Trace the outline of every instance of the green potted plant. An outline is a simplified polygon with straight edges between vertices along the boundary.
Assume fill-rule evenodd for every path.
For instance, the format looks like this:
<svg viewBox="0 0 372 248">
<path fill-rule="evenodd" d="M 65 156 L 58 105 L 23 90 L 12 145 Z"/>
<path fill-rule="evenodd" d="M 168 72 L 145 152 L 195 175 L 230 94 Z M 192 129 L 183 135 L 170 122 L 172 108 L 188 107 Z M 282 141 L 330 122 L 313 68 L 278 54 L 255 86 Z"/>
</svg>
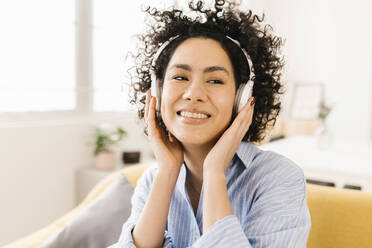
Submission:
<svg viewBox="0 0 372 248">
<path fill-rule="evenodd" d="M 332 109 L 332 106 L 327 104 L 326 103 L 324 100 L 322 100 L 319 105 L 319 107 L 318 118 L 322 121 L 320 122 L 325 123 L 328 115 L 329 115 Z"/>
<path fill-rule="evenodd" d="M 329 148 L 331 146 L 332 140 L 332 135 L 327 124 L 327 118 L 331 112 L 333 107 L 332 105 L 326 103 L 324 99 L 322 99 L 319 105 L 318 119 L 320 120 L 320 127 L 317 129 L 316 134 L 318 141 L 318 146 L 321 150 L 325 150 Z"/>
<path fill-rule="evenodd" d="M 114 169 L 115 165 L 115 155 L 111 149 L 114 145 L 121 141 L 123 137 L 127 134 L 125 130 L 119 127 L 113 129 L 102 127 L 97 127 L 95 130 L 95 147 L 94 154 L 96 158 L 95 163 L 96 168 L 100 170 L 110 170 Z"/>
</svg>

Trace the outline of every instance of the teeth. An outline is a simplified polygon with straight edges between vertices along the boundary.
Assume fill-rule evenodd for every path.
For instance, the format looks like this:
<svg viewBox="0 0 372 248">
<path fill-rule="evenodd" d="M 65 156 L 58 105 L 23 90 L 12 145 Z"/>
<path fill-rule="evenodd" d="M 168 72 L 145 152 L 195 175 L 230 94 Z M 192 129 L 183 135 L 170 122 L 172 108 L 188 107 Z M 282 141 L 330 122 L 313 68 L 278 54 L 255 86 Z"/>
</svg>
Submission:
<svg viewBox="0 0 372 248">
<path fill-rule="evenodd" d="M 181 111 L 180 115 L 186 117 L 197 118 L 204 119 L 208 118 L 208 116 L 204 114 L 198 113 L 194 113 L 183 111 Z"/>
</svg>

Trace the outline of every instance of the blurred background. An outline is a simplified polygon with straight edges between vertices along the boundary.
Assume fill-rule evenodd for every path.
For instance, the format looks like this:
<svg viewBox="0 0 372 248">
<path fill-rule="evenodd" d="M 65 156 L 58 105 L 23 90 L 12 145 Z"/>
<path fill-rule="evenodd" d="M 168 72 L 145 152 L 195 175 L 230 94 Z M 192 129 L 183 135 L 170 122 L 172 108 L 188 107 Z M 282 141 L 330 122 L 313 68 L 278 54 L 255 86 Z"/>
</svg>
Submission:
<svg viewBox="0 0 372 248">
<path fill-rule="evenodd" d="M 144 17 L 140 5 L 149 1 L 97 0 L 2 0 L 0 4 L 0 210 L 0 246 L 40 229 L 76 206 L 99 180 L 116 170 L 134 163 L 153 163 L 152 152 L 142 132 L 142 124 L 136 120 L 135 108 L 128 103 L 128 66 L 125 59 L 129 50 L 135 46 L 134 36 L 143 29 Z M 298 0 L 243 0 L 241 8 L 245 10 L 251 9 L 258 14 L 265 13 L 265 23 L 270 24 L 276 34 L 284 38 L 286 42 L 282 51 L 286 64 L 282 78 L 286 91 L 282 98 L 283 110 L 274 128 L 268 132 L 267 138 L 260 147 L 286 155 L 302 167 L 309 182 L 337 187 L 343 187 L 372 192 L 372 30 L 371 2 L 362 0 L 349 1 L 343 0 L 314 1 Z M 164 8 L 174 5 L 181 8 L 187 5 L 185 1 L 164 1 L 150 1 L 152 6 Z"/>
</svg>

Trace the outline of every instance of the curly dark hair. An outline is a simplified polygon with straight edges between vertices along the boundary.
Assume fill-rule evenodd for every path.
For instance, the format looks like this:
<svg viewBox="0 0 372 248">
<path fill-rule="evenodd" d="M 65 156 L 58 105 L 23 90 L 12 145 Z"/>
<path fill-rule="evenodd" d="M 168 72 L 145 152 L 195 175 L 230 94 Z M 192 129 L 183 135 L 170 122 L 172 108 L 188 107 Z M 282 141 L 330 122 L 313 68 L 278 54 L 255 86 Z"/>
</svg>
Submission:
<svg viewBox="0 0 372 248">
<path fill-rule="evenodd" d="M 185 14 L 182 10 L 176 9 L 160 11 L 155 8 L 148 7 L 143 10 L 149 14 L 153 22 L 149 24 L 149 29 L 145 34 L 139 35 L 139 47 L 135 55 L 135 76 L 131 83 L 130 103 L 138 106 L 138 116 L 141 120 L 144 116 L 146 92 L 151 86 L 150 70 L 153 70 L 162 83 L 167 66 L 172 54 L 178 46 L 185 40 L 192 37 L 204 37 L 213 39 L 219 42 L 227 53 L 233 65 L 236 89 L 242 82 L 246 82 L 249 77 L 249 72 L 246 59 L 240 48 L 225 37 L 228 36 L 239 42 L 241 46 L 249 55 L 252 61 L 255 76 L 251 79 L 254 81 L 253 95 L 256 99 L 255 108 L 251 125 L 244 137 L 244 141 L 260 143 L 265 137 L 267 127 L 273 127 L 281 109 L 280 96 L 283 87 L 280 82 L 281 70 L 284 64 L 283 59 L 279 55 L 283 42 L 281 38 L 273 35 L 271 25 L 262 25 L 264 14 L 261 18 L 250 11 L 244 12 L 238 10 L 236 3 L 219 0 L 215 0 L 214 8 L 205 9 L 203 1 L 189 2 L 189 9 L 197 16 L 193 18 Z M 157 59 L 154 67 L 152 67 L 152 60 L 155 53 L 162 44 L 174 36 L 179 36 L 165 48 Z M 160 116 L 157 121 L 164 131 L 168 132 Z"/>
</svg>

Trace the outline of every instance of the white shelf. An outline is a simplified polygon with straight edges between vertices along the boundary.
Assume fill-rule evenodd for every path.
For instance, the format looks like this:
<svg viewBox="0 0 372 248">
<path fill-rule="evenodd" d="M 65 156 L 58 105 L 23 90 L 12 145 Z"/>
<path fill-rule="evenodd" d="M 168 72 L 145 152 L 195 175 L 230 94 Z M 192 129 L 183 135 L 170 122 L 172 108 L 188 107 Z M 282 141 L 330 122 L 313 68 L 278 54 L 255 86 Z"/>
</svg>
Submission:
<svg viewBox="0 0 372 248">
<path fill-rule="evenodd" d="M 361 185 L 363 191 L 372 192 L 372 143 L 357 143 L 335 140 L 328 150 L 319 150 L 316 137 L 312 136 L 296 136 L 261 145 L 260 148 L 264 150 L 270 150 L 286 156 L 300 166 L 304 171 L 305 177 L 312 179 L 334 182 L 337 187 L 342 187 L 346 184 Z"/>
</svg>

